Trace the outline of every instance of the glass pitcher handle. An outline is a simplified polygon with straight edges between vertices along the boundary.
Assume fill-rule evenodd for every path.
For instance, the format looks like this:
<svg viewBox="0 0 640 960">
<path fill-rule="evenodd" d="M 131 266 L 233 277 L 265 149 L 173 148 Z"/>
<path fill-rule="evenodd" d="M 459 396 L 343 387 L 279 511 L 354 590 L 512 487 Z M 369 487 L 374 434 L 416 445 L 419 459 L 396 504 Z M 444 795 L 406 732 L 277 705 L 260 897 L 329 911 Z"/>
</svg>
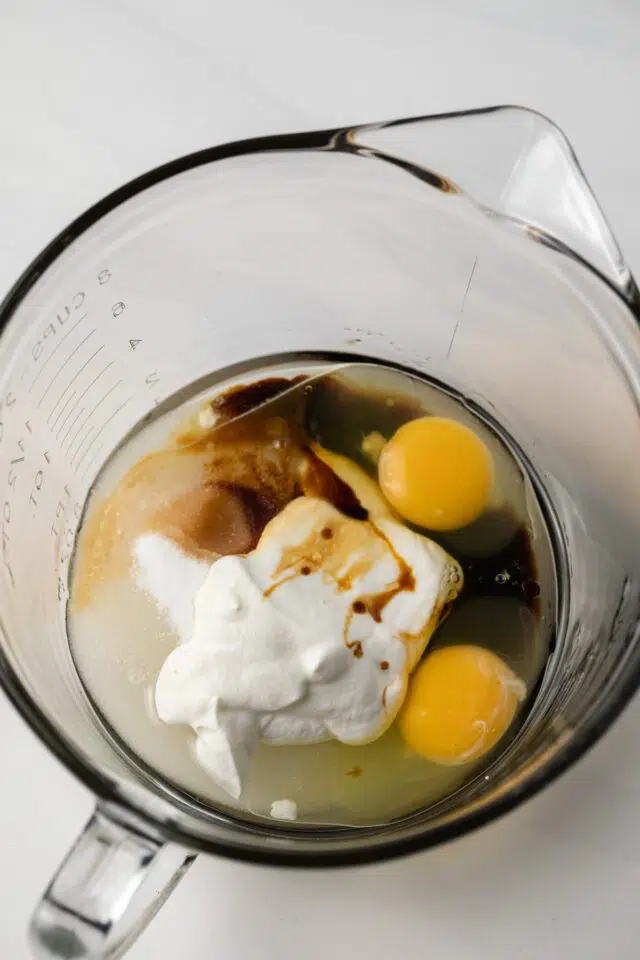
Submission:
<svg viewBox="0 0 640 960">
<path fill-rule="evenodd" d="M 114 960 L 124 953 L 160 908 L 196 857 L 119 823 L 97 808 L 46 891 L 33 916 L 30 927 L 30 943 L 33 954 L 39 960 Z"/>
</svg>

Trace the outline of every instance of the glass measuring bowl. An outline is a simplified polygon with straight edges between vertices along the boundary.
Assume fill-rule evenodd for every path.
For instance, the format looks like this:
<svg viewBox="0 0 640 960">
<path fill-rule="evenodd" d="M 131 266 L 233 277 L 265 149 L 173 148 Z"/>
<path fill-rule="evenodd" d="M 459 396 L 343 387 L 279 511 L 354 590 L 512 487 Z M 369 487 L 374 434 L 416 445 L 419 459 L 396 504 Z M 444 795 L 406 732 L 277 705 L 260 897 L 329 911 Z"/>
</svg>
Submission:
<svg viewBox="0 0 640 960">
<path fill-rule="evenodd" d="M 167 895 L 192 858 L 175 846 L 271 864 L 338 865 L 382 859 L 436 844 L 498 816 L 551 781 L 599 737 L 633 694 L 640 678 L 640 416 L 640 348 L 638 291 L 565 137 L 551 122 L 530 111 L 508 107 L 240 143 L 204 151 L 152 171 L 103 200 L 64 231 L 27 270 L 3 303 L 0 343 L 0 678 L 10 698 L 47 745 L 98 796 L 98 809 L 36 910 L 30 936 L 39 957 L 119 956 Z M 269 828 L 212 812 L 129 764 L 95 715 L 78 680 L 67 646 L 66 608 L 69 561 L 85 498 L 104 461 L 133 425 L 195 381 L 217 371 L 235 372 L 256 358 L 317 352 L 339 358 L 372 358 L 416 370 L 456 388 L 518 442 L 536 475 L 557 541 L 562 594 L 555 647 L 533 710 L 516 738 L 483 776 L 437 806 L 381 827 L 317 831 L 279 824 Z"/>
</svg>

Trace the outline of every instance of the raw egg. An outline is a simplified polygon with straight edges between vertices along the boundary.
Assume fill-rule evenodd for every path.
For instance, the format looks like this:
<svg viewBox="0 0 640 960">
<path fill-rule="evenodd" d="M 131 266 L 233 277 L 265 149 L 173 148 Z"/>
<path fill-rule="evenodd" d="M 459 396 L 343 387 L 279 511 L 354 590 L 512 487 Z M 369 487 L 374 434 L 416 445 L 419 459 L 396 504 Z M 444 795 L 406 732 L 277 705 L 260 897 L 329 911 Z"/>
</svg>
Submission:
<svg viewBox="0 0 640 960">
<path fill-rule="evenodd" d="M 406 698 L 399 716 L 400 732 L 406 744 L 420 755 L 434 762 L 446 765 L 458 765 L 477 759 L 491 749 L 507 731 L 526 692 L 525 685 L 505 663 L 492 652 L 474 645 L 461 645 L 442 648 L 428 655 L 412 676 Z"/>
<path fill-rule="evenodd" d="M 423 417 L 404 423 L 383 447 L 378 466 L 379 485 L 388 501 L 402 517 L 419 526 L 438 531 L 454 530 L 466 526 L 479 517 L 487 506 L 493 487 L 493 462 L 487 447 L 480 438 L 467 427 L 457 421 L 440 417 Z"/>
</svg>

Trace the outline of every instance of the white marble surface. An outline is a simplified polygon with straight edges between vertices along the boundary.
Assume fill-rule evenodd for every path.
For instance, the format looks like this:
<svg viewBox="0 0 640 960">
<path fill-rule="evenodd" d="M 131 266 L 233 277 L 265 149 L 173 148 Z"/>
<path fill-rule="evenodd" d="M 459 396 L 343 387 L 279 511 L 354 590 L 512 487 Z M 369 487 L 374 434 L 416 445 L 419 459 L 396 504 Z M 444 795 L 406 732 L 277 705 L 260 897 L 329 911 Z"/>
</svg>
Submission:
<svg viewBox="0 0 640 960">
<path fill-rule="evenodd" d="M 569 134 L 635 273 L 640 273 L 639 6 L 636 0 L 539 0 L 535 5 L 503 0 L 349 0 L 213 3 L 209 0 L 64 0 L 3 0 L 0 6 L 0 288 L 4 291 L 48 238 L 93 200 L 132 176 L 168 158 L 219 141 L 265 133 L 504 102 L 523 103 L 550 114 Z M 590 755 L 550 790 L 500 822 L 448 847 L 393 864 L 353 871 L 303 874 L 254 868 L 202 857 L 130 954 L 133 960 L 224 957 L 228 960 L 342 960 L 360 952 L 370 960 L 423 954 L 443 960 L 602 960 L 631 960 L 639 955 L 640 923 L 636 897 L 640 882 L 640 703 L 638 699 Z M 0 697 L 0 747 L 3 759 L 0 831 L 2 850 L 0 956 L 17 960 L 28 957 L 24 932 L 32 905 L 91 808 L 90 796 L 47 754 L 5 700 Z"/>
</svg>

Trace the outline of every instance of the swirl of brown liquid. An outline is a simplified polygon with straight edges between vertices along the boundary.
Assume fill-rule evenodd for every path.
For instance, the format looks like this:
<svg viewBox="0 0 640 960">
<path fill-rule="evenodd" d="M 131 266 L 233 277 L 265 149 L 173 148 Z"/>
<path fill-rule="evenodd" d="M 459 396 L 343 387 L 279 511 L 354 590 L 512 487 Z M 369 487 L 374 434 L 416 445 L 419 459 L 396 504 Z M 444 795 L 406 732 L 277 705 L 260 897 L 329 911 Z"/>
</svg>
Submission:
<svg viewBox="0 0 640 960">
<path fill-rule="evenodd" d="M 296 395 L 283 401 L 282 409 L 272 407 L 245 415 L 252 407 L 292 386 L 296 381 L 279 378 L 271 378 L 216 398 L 210 406 L 217 419 L 212 427 L 202 427 L 194 417 L 174 435 L 165 448 L 146 455 L 129 470 L 109 496 L 92 508 L 81 530 L 75 562 L 72 601 L 75 610 L 89 603 L 102 582 L 126 575 L 130 567 L 133 542 L 144 533 L 156 532 L 170 539 L 191 556 L 211 562 L 224 554 L 245 554 L 255 547 L 267 523 L 297 496 L 306 495 L 327 499 L 346 515 L 363 519 L 367 514 L 349 487 L 307 447 L 306 436 L 300 425 L 303 398 Z"/>
</svg>

